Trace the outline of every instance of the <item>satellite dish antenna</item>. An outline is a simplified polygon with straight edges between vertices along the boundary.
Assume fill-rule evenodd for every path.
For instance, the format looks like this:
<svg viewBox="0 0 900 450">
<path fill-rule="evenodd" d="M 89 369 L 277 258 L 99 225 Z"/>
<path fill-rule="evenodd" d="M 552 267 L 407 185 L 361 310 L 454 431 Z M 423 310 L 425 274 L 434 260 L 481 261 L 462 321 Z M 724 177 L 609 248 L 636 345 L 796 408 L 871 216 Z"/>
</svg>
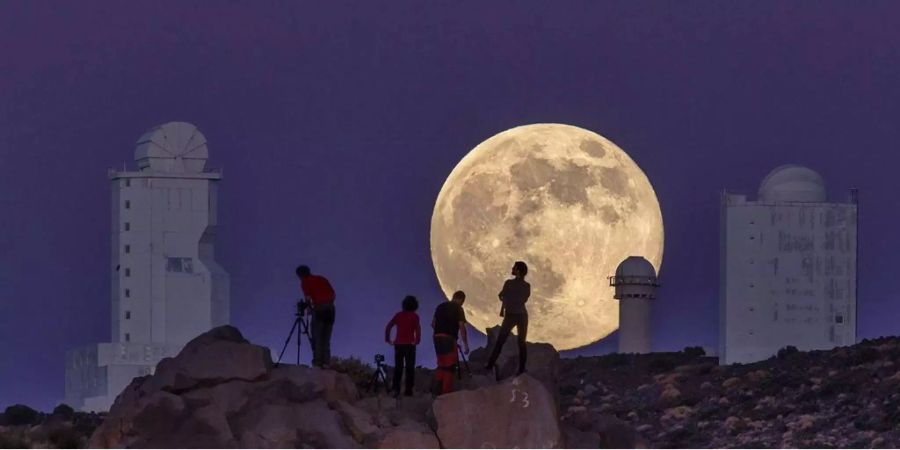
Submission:
<svg viewBox="0 0 900 450">
<path fill-rule="evenodd" d="M 134 157 L 141 171 L 177 173 L 203 173 L 208 157 L 208 150 L 205 137 L 194 125 L 184 122 L 170 122 L 151 129 L 138 139 Z"/>
</svg>

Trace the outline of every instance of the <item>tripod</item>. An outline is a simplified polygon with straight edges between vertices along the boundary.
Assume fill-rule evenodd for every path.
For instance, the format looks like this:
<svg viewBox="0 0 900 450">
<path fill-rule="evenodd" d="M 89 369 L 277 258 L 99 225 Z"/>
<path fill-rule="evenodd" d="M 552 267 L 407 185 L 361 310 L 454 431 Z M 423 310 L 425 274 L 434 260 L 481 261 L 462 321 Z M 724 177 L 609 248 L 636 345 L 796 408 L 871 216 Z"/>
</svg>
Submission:
<svg viewBox="0 0 900 450">
<path fill-rule="evenodd" d="M 275 364 L 275 368 L 279 365 L 290 341 L 295 331 L 299 328 L 297 335 L 296 346 L 296 364 L 300 365 L 300 355 L 302 335 L 305 334 L 312 348 L 314 344 L 309 332 L 309 319 L 305 314 L 308 304 L 301 301 L 296 304 L 295 319 L 276 363 Z"/>
<path fill-rule="evenodd" d="M 470 377 L 472 373 L 470 367 L 463 351 L 461 347 L 457 344 L 457 348 L 460 358 L 460 359 L 465 366 L 466 371 Z M 457 373 L 458 379 L 462 379 L 462 371 L 461 369 L 462 365 L 457 362 Z"/>
<path fill-rule="evenodd" d="M 377 393 L 380 386 L 384 386 L 386 392 L 390 392 L 386 378 L 384 367 L 384 360 L 382 355 L 376 355 L 376 367 L 374 371 L 367 387 L 367 392 L 373 392 Z"/>
</svg>

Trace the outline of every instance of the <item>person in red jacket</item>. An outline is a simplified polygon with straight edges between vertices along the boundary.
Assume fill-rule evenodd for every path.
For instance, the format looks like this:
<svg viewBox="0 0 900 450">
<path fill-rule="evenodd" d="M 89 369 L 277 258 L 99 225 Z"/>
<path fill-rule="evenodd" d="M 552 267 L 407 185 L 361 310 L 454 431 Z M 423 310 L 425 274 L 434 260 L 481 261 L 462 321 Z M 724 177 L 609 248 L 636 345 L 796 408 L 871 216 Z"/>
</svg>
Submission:
<svg viewBox="0 0 900 450">
<path fill-rule="evenodd" d="M 401 378 L 405 370 L 405 386 L 404 395 L 409 396 L 413 394 L 414 379 L 415 375 L 416 347 L 420 342 L 421 332 L 419 317 L 415 311 L 418 309 L 418 302 L 415 296 L 406 296 L 402 302 L 402 311 L 395 314 L 393 318 L 389 321 L 385 329 L 385 342 L 394 345 L 395 353 L 395 364 L 393 378 L 393 394 L 399 398 Z M 396 326 L 397 330 L 395 338 L 391 340 L 391 329 Z"/>
<path fill-rule="evenodd" d="M 302 265 L 297 267 L 296 273 L 301 283 L 301 287 L 304 297 L 312 312 L 312 318 L 310 328 L 311 336 L 310 340 L 313 348 L 313 357 L 312 364 L 316 367 L 327 367 L 330 363 L 331 356 L 330 343 L 335 317 L 334 303 L 335 299 L 335 292 L 327 278 L 312 274 L 308 266 Z"/>
</svg>

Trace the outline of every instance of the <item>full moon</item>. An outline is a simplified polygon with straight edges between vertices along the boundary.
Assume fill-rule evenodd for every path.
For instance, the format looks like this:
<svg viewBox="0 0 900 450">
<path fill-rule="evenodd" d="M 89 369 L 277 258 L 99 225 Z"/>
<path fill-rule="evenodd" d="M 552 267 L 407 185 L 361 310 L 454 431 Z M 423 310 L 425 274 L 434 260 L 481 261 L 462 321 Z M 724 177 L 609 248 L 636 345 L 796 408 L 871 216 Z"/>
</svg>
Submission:
<svg viewBox="0 0 900 450">
<path fill-rule="evenodd" d="M 527 303 L 529 314 L 528 341 L 549 343 L 562 350 L 581 347 L 603 339 L 618 328 L 618 303 L 607 280 L 627 256 L 643 256 L 659 270 L 662 259 L 664 233 L 662 217 L 657 197 L 646 175 L 622 149 L 598 134 L 578 127 L 560 124 L 531 124 L 504 131 L 479 144 L 459 162 L 446 180 L 438 196 L 432 216 L 430 241 L 433 264 L 442 290 L 448 298 L 458 289 L 467 292 L 465 307 L 468 321 L 481 331 L 500 323 L 498 294 L 516 259 L 527 262 L 532 295 Z"/>
</svg>

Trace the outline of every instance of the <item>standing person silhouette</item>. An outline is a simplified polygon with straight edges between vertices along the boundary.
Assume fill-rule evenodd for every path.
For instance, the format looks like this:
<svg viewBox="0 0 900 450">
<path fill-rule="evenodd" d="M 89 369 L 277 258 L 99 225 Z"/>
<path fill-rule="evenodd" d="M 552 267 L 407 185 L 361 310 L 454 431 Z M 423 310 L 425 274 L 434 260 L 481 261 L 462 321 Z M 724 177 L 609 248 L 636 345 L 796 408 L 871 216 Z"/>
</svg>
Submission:
<svg viewBox="0 0 900 450">
<path fill-rule="evenodd" d="M 301 265 L 296 268 L 296 273 L 301 282 L 301 288 L 305 300 L 309 305 L 312 313 L 311 330 L 311 343 L 313 347 L 313 358 L 312 363 L 314 367 L 327 368 L 330 363 L 331 357 L 330 341 L 335 320 L 335 292 L 330 283 L 324 276 L 312 274 L 310 268 L 305 265 Z"/>
<path fill-rule="evenodd" d="M 400 397 L 401 378 L 405 372 L 405 396 L 412 396 L 415 382 L 416 346 L 420 343 L 421 331 L 419 317 L 415 312 L 419 305 L 416 297 L 409 295 L 402 300 L 402 311 L 395 314 L 385 327 L 385 342 L 394 346 L 395 352 L 395 364 L 393 378 L 393 389 L 395 397 Z M 397 330 L 395 338 L 391 340 L 391 331 L 395 326 Z"/>
<path fill-rule="evenodd" d="M 459 361 L 459 348 L 457 342 L 461 336 L 463 346 L 462 353 L 469 354 L 469 348 L 466 327 L 466 318 L 463 305 L 467 297 L 463 291 L 455 291 L 450 302 L 442 302 L 435 310 L 432 322 L 434 347 L 437 360 L 437 367 L 432 385 L 432 394 L 439 395 L 453 391 L 453 380 Z"/>
<path fill-rule="evenodd" d="M 528 270 L 526 263 L 521 261 L 515 261 L 511 273 L 515 278 L 506 281 L 498 296 L 502 304 L 500 315 L 503 319 L 497 339 L 485 369 L 490 370 L 494 369 L 496 361 L 513 327 L 517 328 L 518 350 L 518 375 L 525 372 L 527 353 L 526 343 L 528 323 L 528 315 L 525 304 L 530 296 L 531 288 L 529 283 L 524 280 Z"/>
</svg>

